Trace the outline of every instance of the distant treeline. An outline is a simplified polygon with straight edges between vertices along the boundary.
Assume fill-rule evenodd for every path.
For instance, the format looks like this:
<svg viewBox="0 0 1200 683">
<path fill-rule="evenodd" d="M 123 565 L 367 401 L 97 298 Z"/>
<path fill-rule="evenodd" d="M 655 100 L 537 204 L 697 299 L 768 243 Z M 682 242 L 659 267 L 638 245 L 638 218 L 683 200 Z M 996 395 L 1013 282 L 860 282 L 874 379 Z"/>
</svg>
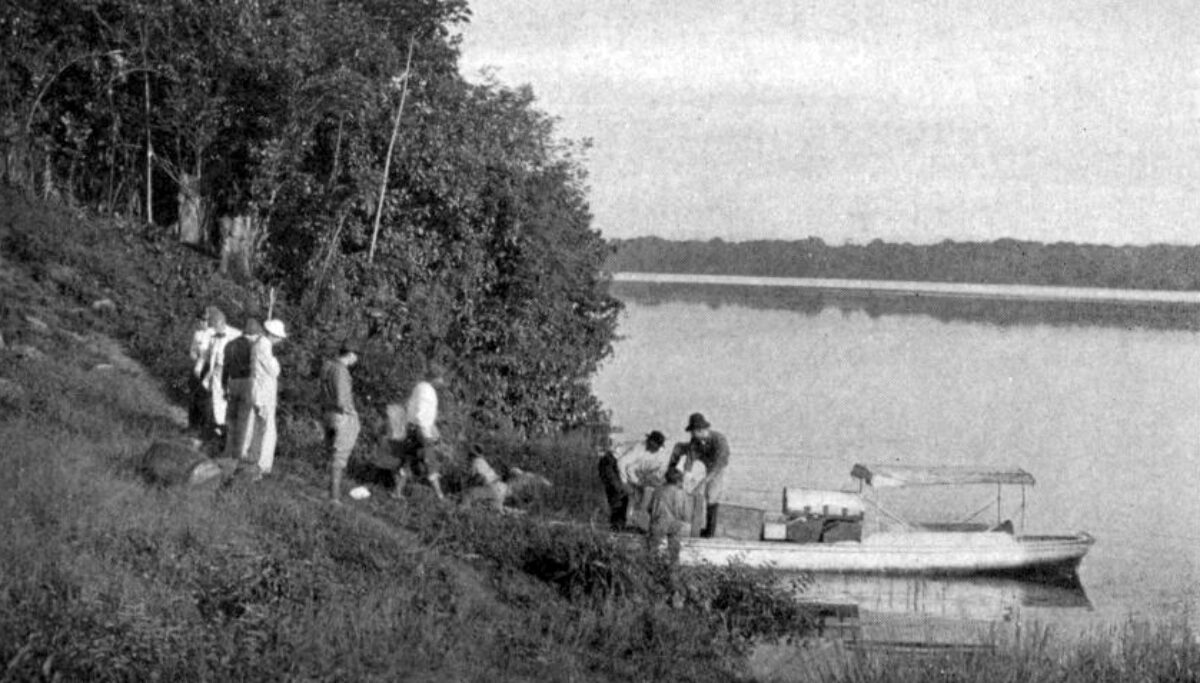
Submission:
<svg viewBox="0 0 1200 683">
<path fill-rule="evenodd" d="M 1200 290 L 1200 246 L 1155 245 L 1118 247 L 1070 243 L 1046 244 L 1008 239 L 985 243 L 945 241 L 930 245 L 896 244 L 875 240 L 865 245 L 832 246 L 815 237 L 797 241 L 776 240 L 729 242 L 719 239 L 704 241 L 672 241 L 654 237 L 612 240 L 615 249 L 607 264 L 612 272 L 641 272 L 825 278 L 1067 286 L 1167 290 Z"/>
</svg>

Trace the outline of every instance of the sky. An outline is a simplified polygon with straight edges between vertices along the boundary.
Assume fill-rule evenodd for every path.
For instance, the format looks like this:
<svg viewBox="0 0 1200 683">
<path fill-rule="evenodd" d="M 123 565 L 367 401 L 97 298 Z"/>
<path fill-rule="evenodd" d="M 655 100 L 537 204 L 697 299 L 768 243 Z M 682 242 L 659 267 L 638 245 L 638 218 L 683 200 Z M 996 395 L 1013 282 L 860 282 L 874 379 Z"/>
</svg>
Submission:
<svg viewBox="0 0 1200 683">
<path fill-rule="evenodd" d="M 462 73 L 478 83 L 487 71 L 507 86 L 531 85 L 540 109 L 557 118 L 560 136 L 594 143 L 586 159 L 593 226 L 609 239 L 654 235 L 671 239 L 801 239 L 815 235 L 828 243 L 986 241 L 1002 238 L 1111 244 L 1200 244 L 1200 5 L 1191 0 L 805 0 L 471 0 L 472 22 L 462 29 Z"/>
</svg>

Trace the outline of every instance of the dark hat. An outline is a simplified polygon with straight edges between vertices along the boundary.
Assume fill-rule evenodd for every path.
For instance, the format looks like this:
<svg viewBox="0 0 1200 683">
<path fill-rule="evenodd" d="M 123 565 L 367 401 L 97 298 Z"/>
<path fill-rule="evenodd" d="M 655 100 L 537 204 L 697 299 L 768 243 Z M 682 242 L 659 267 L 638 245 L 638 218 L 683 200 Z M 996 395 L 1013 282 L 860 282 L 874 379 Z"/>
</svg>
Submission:
<svg viewBox="0 0 1200 683">
<path fill-rule="evenodd" d="M 478 443 L 472 443 L 469 447 L 469 458 L 480 457 L 484 457 L 485 450 L 482 444 Z"/>
<path fill-rule="evenodd" d="M 685 430 L 690 432 L 700 429 L 706 429 L 710 427 L 710 424 L 701 413 L 694 413 L 689 416 L 688 423 Z"/>
<path fill-rule="evenodd" d="M 338 355 L 343 356 L 350 353 L 359 354 L 360 352 L 360 348 L 358 344 L 352 340 L 347 339 L 341 342 L 338 349 Z"/>
<path fill-rule="evenodd" d="M 646 439 L 647 443 L 661 445 L 665 444 L 665 436 L 661 431 L 653 430 L 646 435 Z"/>
</svg>

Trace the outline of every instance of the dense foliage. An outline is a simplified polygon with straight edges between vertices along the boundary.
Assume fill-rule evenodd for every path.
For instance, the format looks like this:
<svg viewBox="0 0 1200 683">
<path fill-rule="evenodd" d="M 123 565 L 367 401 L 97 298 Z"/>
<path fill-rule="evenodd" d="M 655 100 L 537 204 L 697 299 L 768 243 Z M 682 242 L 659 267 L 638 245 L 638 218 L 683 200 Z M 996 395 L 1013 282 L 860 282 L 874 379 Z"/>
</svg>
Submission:
<svg viewBox="0 0 1200 683">
<path fill-rule="evenodd" d="M 455 27 L 470 17 L 464 0 L 165 0 L 67 0 L 57 3 L 16 0 L 0 5 L 0 171 L 7 181 L 37 193 L 153 225 L 171 224 L 178 237 L 220 257 L 220 271 L 230 279 L 274 286 L 293 326 L 297 359 L 313 359 L 347 335 L 368 339 L 362 374 L 364 395 L 383 398 L 403 392 L 423 363 L 437 360 L 451 367 L 456 392 L 473 423 L 537 432 L 592 423 L 603 417 L 586 380 L 610 349 L 620 304 L 608 295 L 602 266 L 609 248 L 590 224 L 579 145 L 555 138 L 552 120 L 535 109 L 531 91 L 468 82 L 459 75 Z M 229 302 L 234 314 L 266 312 L 267 300 Z"/>
<path fill-rule="evenodd" d="M 1179 290 L 1200 290 L 1200 246 L 1157 245 L 1121 247 L 1068 243 L 1049 244 L 1003 239 L 988 243 L 946 241 L 929 245 L 896 244 L 875 240 L 865 245 L 828 245 L 819 238 L 811 237 L 804 240 L 727 242 L 719 239 L 707 241 L 671 241 L 658 238 L 639 238 L 615 241 L 616 252 L 607 265 L 613 271 L 887 280 Z"/>
</svg>

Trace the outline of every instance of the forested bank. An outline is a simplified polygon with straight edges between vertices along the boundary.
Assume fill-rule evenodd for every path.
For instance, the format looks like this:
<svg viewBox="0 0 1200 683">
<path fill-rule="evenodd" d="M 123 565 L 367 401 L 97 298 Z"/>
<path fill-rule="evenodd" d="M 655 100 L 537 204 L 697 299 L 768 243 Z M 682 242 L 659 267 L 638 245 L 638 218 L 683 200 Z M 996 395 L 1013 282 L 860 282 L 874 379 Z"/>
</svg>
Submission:
<svg viewBox="0 0 1200 683">
<path fill-rule="evenodd" d="M 1157 245 L 1120 247 L 1070 243 L 1046 244 L 1005 239 L 989 242 L 964 242 L 946 241 L 929 245 L 895 244 L 875 240 L 865 245 L 828 245 L 820 239 L 729 242 L 718 239 L 707 241 L 672 241 L 654 237 L 614 240 L 615 252 L 606 264 L 612 271 L 912 281 L 1065 286 L 1163 290 L 1200 290 L 1200 246 Z"/>
<path fill-rule="evenodd" d="M 179 316 L 192 318 L 203 304 L 220 304 L 234 320 L 272 308 L 293 326 L 294 357 L 304 370 L 342 336 L 366 340 L 361 385 L 369 401 L 397 395 L 421 363 L 435 359 L 451 367 L 463 416 L 473 424 L 536 433 L 587 425 L 603 418 L 586 380 L 610 349 L 620 304 L 609 295 L 601 267 L 609 248 L 590 224 L 580 146 L 556 137 L 552 120 L 534 107 L 532 91 L 466 81 L 459 73 L 456 29 L 470 18 L 463 0 L 367 0 L 345 3 L 322 0 L 66 0 L 54 3 L 14 0 L 0 4 L 0 178 L 25 192 L 122 220 L 133 237 L 168 233 L 211 257 L 211 268 L 191 275 L 251 285 L 258 296 L 180 301 Z"/>
</svg>

